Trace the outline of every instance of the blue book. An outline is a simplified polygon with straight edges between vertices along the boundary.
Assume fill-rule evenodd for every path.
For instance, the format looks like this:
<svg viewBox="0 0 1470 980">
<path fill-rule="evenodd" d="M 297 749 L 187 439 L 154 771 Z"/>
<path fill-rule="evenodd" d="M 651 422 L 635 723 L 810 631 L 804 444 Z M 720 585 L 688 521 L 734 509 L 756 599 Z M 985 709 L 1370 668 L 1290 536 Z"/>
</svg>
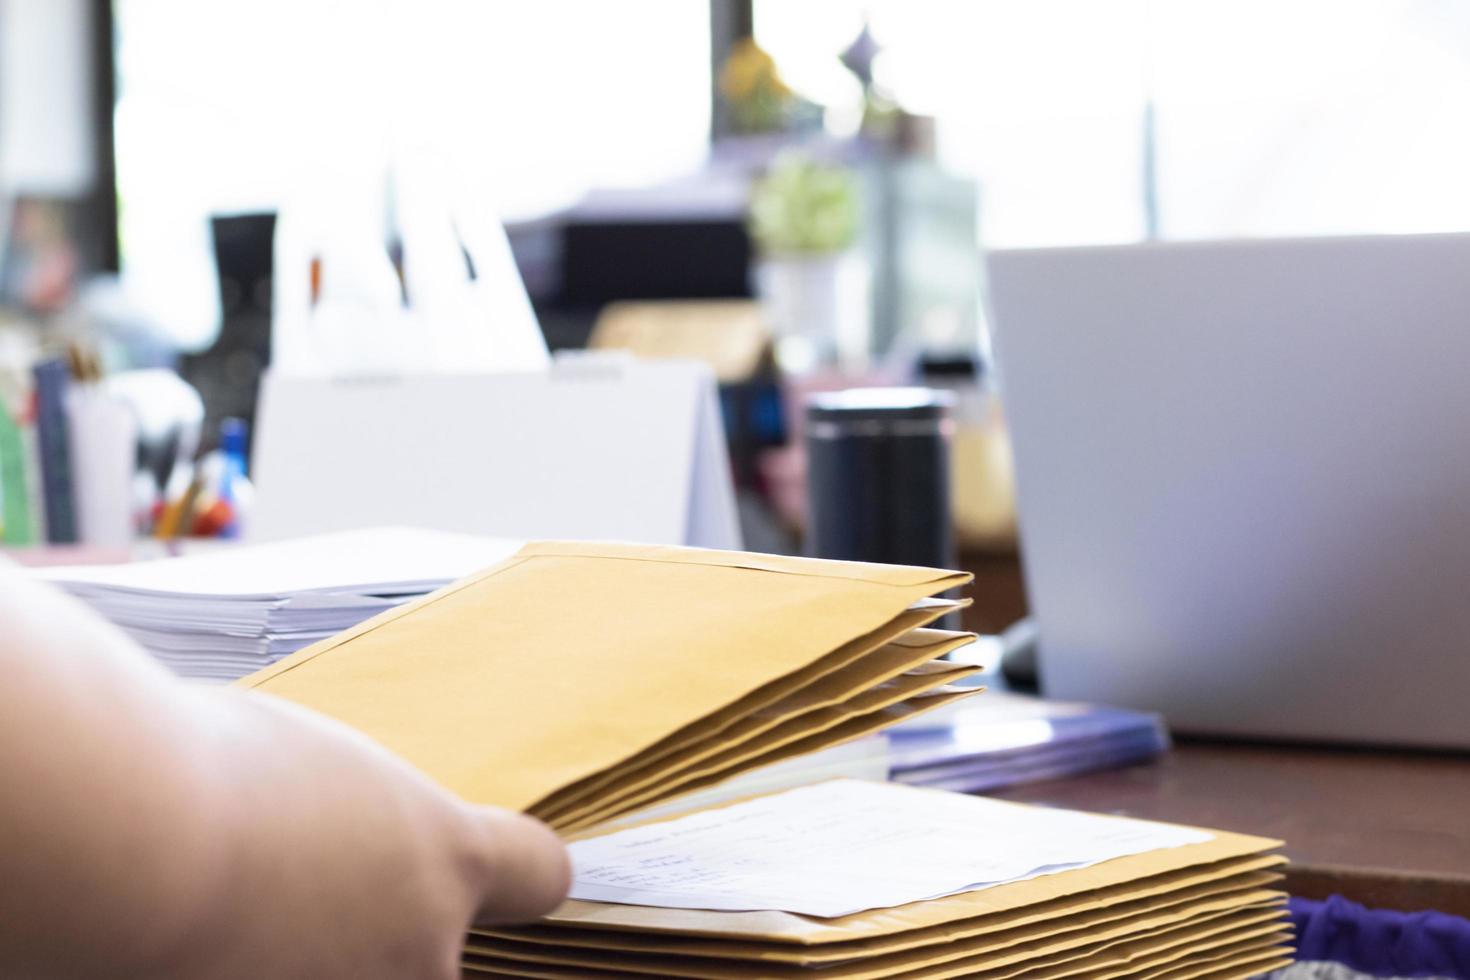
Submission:
<svg viewBox="0 0 1470 980">
<path fill-rule="evenodd" d="M 1072 776 L 1143 762 L 1165 752 L 1171 743 L 1162 718 L 1157 714 L 1096 705 L 1051 701 L 1022 695 L 989 692 L 951 707 L 925 715 L 888 731 L 891 779 L 909 784 L 967 792 L 982 792 L 1025 783 Z"/>
<path fill-rule="evenodd" d="M 57 358 L 38 363 L 33 368 L 36 390 L 36 427 L 39 444 L 42 489 L 47 541 L 53 544 L 71 544 L 79 541 L 75 503 L 75 492 L 66 401 L 66 395 L 71 379 L 70 369 L 64 360 Z"/>
</svg>

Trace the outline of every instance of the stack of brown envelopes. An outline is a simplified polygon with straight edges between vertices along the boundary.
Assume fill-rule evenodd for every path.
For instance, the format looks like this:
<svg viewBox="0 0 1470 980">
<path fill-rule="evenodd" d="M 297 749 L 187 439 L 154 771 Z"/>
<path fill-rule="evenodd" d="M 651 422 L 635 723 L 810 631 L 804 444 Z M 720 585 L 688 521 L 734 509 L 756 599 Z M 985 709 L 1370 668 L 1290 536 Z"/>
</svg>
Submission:
<svg viewBox="0 0 1470 980">
<path fill-rule="evenodd" d="M 776 911 L 721 911 L 570 901 L 536 926 L 477 930 L 470 936 L 464 961 L 466 976 L 587 977 L 801 978 L 827 980 L 887 977 L 915 978 L 984 977 L 993 980 L 1104 980 L 1121 977 L 1173 980 L 1246 978 L 1290 963 L 1284 894 L 1277 889 L 1283 858 L 1270 853 L 1279 842 L 1212 830 L 1204 841 L 1124 856 L 1079 868 L 914 903 L 831 918 Z M 994 845 L 978 836 L 951 841 L 955 848 Z M 1099 817 L 1126 825 L 1145 822 Z M 939 792 L 892 787 L 902 792 Z"/>
<path fill-rule="evenodd" d="M 971 634 L 922 628 L 964 604 L 935 596 L 969 581 L 959 572 L 675 548 L 545 543 L 529 545 L 501 564 L 303 650 L 239 683 L 308 705 L 368 733 L 468 800 L 529 812 L 568 832 L 712 785 L 746 771 L 868 734 L 908 717 L 978 692 L 950 685 L 977 669 L 940 658 L 975 638 Z"/>
<path fill-rule="evenodd" d="M 853 739 L 980 690 L 951 684 L 976 670 L 943 658 L 974 636 L 926 627 L 964 603 L 942 596 L 970 580 L 959 572 L 688 549 L 607 544 L 537 543 L 502 563 L 319 643 L 239 683 L 321 710 L 367 733 L 467 800 L 530 812 L 576 840 L 603 838 L 611 822 L 637 827 L 638 812 L 763 766 Z M 781 910 L 780 900 L 748 912 L 572 900 L 535 927 L 476 932 L 466 948 L 466 971 L 523 977 L 950 977 L 1212 980 L 1246 976 L 1282 965 L 1285 936 L 1273 841 L 1210 831 L 1200 839 L 918 901 L 830 917 Z"/>
</svg>

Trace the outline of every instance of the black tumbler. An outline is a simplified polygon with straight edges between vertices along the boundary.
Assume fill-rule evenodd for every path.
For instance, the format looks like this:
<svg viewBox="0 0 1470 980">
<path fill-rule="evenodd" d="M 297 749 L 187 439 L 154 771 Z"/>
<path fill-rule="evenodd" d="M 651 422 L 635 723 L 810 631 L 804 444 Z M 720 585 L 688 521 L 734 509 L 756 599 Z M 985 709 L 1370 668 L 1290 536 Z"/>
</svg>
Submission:
<svg viewBox="0 0 1470 980">
<path fill-rule="evenodd" d="M 806 405 L 806 443 L 808 462 L 807 554 L 821 558 L 953 568 L 955 562 L 950 496 L 951 394 L 923 388 L 870 388 L 813 395 Z"/>
</svg>

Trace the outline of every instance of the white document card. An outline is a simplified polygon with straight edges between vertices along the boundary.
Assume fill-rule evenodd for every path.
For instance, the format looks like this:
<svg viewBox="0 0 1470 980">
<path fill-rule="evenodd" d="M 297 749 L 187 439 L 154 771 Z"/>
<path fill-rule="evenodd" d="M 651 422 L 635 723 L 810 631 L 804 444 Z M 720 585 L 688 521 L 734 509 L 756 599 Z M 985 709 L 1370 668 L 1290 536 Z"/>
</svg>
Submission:
<svg viewBox="0 0 1470 980">
<path fill-rule="evenodd" d="M 1118 857 L 1210 840 L 1207 832 L 1142 821 L 1025 806 L 957 794 L 861 780 L 834 780 L 571 844 L 574 875 L 571 896 L 577 899 L 661 907 L 718 910 L 777 910 L 829 918 L 894 906 L 1088 866 Z"/>
</svg>

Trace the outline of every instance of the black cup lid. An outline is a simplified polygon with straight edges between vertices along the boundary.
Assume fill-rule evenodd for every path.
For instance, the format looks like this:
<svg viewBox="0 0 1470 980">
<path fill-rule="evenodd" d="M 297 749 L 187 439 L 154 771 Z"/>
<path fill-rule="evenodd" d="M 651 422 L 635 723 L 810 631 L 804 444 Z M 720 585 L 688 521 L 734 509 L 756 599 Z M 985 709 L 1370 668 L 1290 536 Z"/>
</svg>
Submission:
<svg viewBox="0 0 1470 980">
<path fill-rule="evenodd" d="M 919 387 L 875 387 L 849 389 L 810 395 L 806 403 L 806 417 L 811 421 L 853 422 L 871 419 L 885 421 L 904 419 L 923 420 L 937 420 L 947 417 L 955 399 L 949 392 Z"/>
</svg>

